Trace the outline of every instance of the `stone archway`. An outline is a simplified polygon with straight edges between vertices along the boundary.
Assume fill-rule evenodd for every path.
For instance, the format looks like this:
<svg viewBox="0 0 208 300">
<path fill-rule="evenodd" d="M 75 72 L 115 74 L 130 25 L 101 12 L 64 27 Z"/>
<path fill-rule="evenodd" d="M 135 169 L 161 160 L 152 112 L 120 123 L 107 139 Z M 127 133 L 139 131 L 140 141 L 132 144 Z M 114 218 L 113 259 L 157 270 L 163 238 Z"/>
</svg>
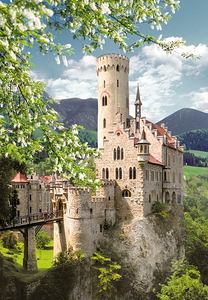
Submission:
<svg viewBox="0 0 208 300">
<path fill-rule="evenodd" d="M 176 202 L 176 195 L 175 190 L 172 194 L 172 203 L 175 204 Z"/>
<path fill-rule="evenodd" d="M 165 194 L 165 203 L 170 203 L 170 195 L 169 191 L 166 191 Z"/>
</svg>

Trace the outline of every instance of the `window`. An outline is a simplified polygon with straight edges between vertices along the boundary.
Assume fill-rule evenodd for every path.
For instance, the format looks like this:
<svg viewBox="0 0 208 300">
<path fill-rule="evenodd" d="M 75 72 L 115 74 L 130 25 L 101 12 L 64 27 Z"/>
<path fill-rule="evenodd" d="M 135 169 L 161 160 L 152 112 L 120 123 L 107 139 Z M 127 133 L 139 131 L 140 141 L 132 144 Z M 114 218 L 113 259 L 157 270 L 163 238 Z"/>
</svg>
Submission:
<svg viewBox="0 0 208 300">
<path fill-rule="evenodd" d="M 104 95 L 102 98 L 102 106 L 104 106 Z"/>
<path fill-rule="evenodd" d="M 102 106 L 107 106 L 107 96 L 103 96 L 102 99 Z"/>
<path fill-rule="evenodd" d="M 30 202 L 32 199 L 32 195 L 30 193 L 29 198 Z"/>
<path fill-rule="evenodd" d="M 32 207 L 30 207 L 29 210 L 30 213 L 32 213 Z"/>
<path fill-rule="evenodd" d="M 131 192 L 128 190 L 126 189 L 122 191 L 122 197 L 131 197 Z"/>
<path fill-rule="evenodd" d="M 104 79 L 104 85 L 103 83 L 104 87 L 105 89 L 106 84 Z"/>
<path fill-rule="evenodd" d="M 18 219 L 20 216 L 20 212 L 21 211 L 17 210 L 17 215 Z"/>
<path fill-rule="evenodd" d="M 132 168 L 130 166 L 129 171 L 129 179 L 132 179 Z"/>
<path fill-rule="evenodd" d="M 164 181 L 167 181 L 167 174 L 165 170 L 164 173 Z"/>
<path fill-rule="evenodd" d="M 149 170 L 146 170 L 146 180 L 150 181 L 149 180 Z"/>
<path fill-rule="evenodd" d="M 105 169 L 103 167 L 102 172 L 102 179 L 105 179 Z"/>
<path fill-rule="evenodd" d="M 119 179 L 122 179 L 122 168 L 119 168 Z"/>
<path fill-rule="evenodd" d="M 119 66 L 118 64 L 116 68 L 117 72 L 119 72 L 119 68 L 120 70 Z"/>
<path fill-rule="evenodd" d="M 151 203 L 151 195 L 149 195 L 149 203 Z"/>
<path fill-rule="evenodd" d="M 151 171 L 151 181 L 154 181 L 154 171 Z"/>
<path fill-rule="evenodd" d="M 113 155 L 115 161 L 116 159 L 116 149 L 114 147 Z"/>
<path fill-rule="evenodd" d="M 158 183 L 159 179 L 159 176 L 158 171 L 155 172 L 156 176 L 156 180 Z"/>
<path fill-rule="evenodd" d="M 94 213 L 93 212 L 93 209 L 91 207 L 90 209 L 90 214 Z"/>
<path fill-rule="evenodd" d="M 111 199 L 109 195 L 108 199 L 110 202 Z"/>
<path fill-rule="evenodd" d="M 119 87 L 119 80 L 117 80 L 117 87 Z"/>
<path fill-rule="evenodd" d="M 118 145 L 117 150 L 117 160 L 120 160 L 120 147 Z"/>
<path fill-rule="evenodd" d="M 100 225 L 100 232 L 104 231 L 103 230 L 103 227 L 101 223 Z"/>
<path fill-rule="evenodd" d="M 42 211 L 41 207 L 39 210 L 40 214 Z"/>
<path fill-rule="evenodd" d="M 117 180 L 119 178 L 118 173 L 118 168 L 116 168 L 115 172 L 115 176 Z"/>
<path fill-rule="evenodd" d="M 109 179 L 109 170 L 110 169 L 106 168 L 106 179 Z"/>
<path fill-rule="evenodd" d="M 103 119 L 103 128 L 106 128 L 106 119 Z"/>
<path fill-rule="evenodd" d="M 175 172 L 173 172 L 173 183 L 175 183 Z"/>
<path fill-rule="evenodd" d="M 122 147 L 121 149 L 121 160 L 123 160 L 124 156 L 124 152 Z"/>
<path fill-rule="evenodd" d="M 108 71 L 107 70 L 106 66 L 104 66 L 104 72 Z"/>
<path fill-rule="evenodd" d="M 136 168 L 134 166 L 133 171 L 133 179 L 136 179 Z"/>
</svg>

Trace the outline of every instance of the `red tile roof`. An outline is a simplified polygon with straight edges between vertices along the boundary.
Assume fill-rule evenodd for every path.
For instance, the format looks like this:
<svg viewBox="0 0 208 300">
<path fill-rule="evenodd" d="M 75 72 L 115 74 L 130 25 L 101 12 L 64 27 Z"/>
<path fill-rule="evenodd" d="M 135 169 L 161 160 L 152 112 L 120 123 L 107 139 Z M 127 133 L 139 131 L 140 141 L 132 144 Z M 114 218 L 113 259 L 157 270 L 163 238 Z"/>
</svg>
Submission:
<svg viewBox="0 0 208 300">
<path fill-rule="evenodd" d="M 162 166 L 164 165 L 158 160 L 150 154 L 149 157 L 149 158 L 148 162 L 152 164 L 156 164 Z"/>
<path fill-rule="evenodd" d="M 22 174 L 23 173 L 18 172 L 12 180 L 12 182 L 17 183 L 25 183 L 29 182 L 26 175 Z"/>
<path fill-rule="evenodd" d="M 40 178 L 42 181 L 43 182 L 47 184 L 51 182 L 52 178 L 52 176 L 41 176 Z"/>
</svg>

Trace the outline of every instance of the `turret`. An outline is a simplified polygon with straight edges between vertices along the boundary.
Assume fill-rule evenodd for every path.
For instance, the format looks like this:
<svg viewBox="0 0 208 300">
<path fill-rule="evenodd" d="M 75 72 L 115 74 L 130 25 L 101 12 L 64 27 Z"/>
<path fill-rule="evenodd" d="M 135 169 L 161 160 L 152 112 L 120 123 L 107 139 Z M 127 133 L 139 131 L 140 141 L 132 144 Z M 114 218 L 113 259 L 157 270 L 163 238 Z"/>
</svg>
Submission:
<svg viewBox="0 0 208 300">
<path fill-rule="evenodd" d="M 139 83 L 137 86 L 137 91 L 135 103 L 134 102 L 135 108 L 135 112 L 136 126 L 136 130 L 139 129 L 140 120 L 141 116 L 141 108 L 142 104 L 140 96 Z"/>
<path fill-rule="evenodd" d="M 150 144 L 146 139 L 146 135 L 144 129 L 143 129 L 142 133 L 141 138 L 137 144 L 136 145 L 138 149 L 138 151 L 137 158 L 139 163 L 146 163 L 148 161 L 149 157 L 149 148 Z"/>
<path fill-rule="evenodd" d="M 98 87 L 98 148 L 103 148 L 103 140 L 108 138 L 108 134 L 113 131 L 113 126 L 117 119 L 118 114 L 120 116 L 119 121 L 126 127 L 128 123 L 129 113 L 129 87 L 128 83 L 129 63 L 129 59 L 125 56 L 114 54 L 110 54 L 108 55 L 104 55 L 97 58 L 97 65 Z"/>
</svg>

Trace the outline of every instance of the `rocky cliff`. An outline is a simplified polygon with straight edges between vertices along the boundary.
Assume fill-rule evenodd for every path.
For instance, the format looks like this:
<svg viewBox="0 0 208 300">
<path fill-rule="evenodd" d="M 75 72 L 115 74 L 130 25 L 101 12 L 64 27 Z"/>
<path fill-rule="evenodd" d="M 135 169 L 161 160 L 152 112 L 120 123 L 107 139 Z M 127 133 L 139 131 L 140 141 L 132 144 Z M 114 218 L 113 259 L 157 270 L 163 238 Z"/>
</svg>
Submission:
<svg viewBox="0 0 208 300">
<path fill-rule="evenodd" d="M 183 229 L 183 213 L 180 208 L 175 206 L 170 213 L 163 214 L 153 214 L 142 220 L 137 219 L 123 224 L 117 224 L 115 227 L 106 229 L 104 238 L 100 243 L 99 250 L 120 264 L 122 268 L 121 271 L 122 279 L 115 285 L 113 295 L 107 298 L 99 295 L 97 287 L 97 273 L 89 258 L 77 265 L 71 264 L 65 264 L 50 270 L 40 279 L 34 283 L 32 280 L 24 284 L 24 298 L 19 297 L 13 298 L 15 287 L 18 285 L 13 284 L 13 292 L 10 298 L 7 287 L 7 299 L 48 300 L 52 300 L 56 299 L 63 300 L 96 300 L 101 299 L 126 300 L 137 299 L 139 300 L 156 299 L 154 291 L 158 289 L 158 284 L 164 280 L 168 273 L 173 260 L 183 257 L 184 253 L 183 238 L 184 234 Z M 5 285 L 0 287 L 2 295 L 6 289 Z M 5 277 L 1 274 L 0 282 Z"/>
</svg>

